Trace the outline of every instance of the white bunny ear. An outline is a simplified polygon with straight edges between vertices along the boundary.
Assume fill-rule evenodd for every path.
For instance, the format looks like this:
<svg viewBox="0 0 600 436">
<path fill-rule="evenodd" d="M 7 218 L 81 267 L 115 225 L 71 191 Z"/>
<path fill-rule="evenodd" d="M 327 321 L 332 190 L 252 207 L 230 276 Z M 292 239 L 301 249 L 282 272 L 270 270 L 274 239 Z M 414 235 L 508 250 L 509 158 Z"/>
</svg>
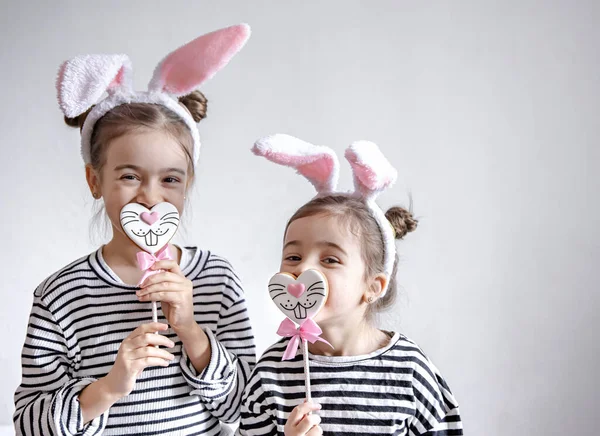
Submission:
<svg viewBox="0 0 600 436">
<path fill-rule="evenodd" d="M 148 89 L 152 91 L 165 92 L 178 97 L 188 95 L 203 83 L 208 80 L 229 62 L 232 57 L 243 47 L 250 36 L 250 27 L 244 23 L 212 32 L 199 37 L 171 53 L 161 61 L 156 68 Z"/>
<path fill-rule="evenodd" d="M 56 84 L 59 104 L 64 114 L 71 118 L 82 114 L 99 101 L 105 92 L 113 93 L 119 89 L 131 90 L 131 63 L 128 57 L 122 54 L 115 55 L 82 55 L 65 62 L 61 65 Z"/>
<path fill-rule="evenodd" d="M 373 200 L 383 191 L 395 183 L 397 176 L 397 172 L 383 155 L 377 145 L 368 141 L 358 141 L 351 144 L 351 146 L 346 150 L 345 155 L 351 166 L 354 174 L 354 181 L 356 192 L 361 194 L 365 199 Z"/>
<path fill-rule="evenodd" d="M 262 156 L 273 162 L 294 168 L 311 182 L 319 194 L 331 192 L 335 190 L 338 178 L 339 163 L 336 155 L 330 148 L 323 146 L 317 146 L 286 134 L 277 134 L 258 139 L 251 150 L 255 155 Z"/>
</svg>

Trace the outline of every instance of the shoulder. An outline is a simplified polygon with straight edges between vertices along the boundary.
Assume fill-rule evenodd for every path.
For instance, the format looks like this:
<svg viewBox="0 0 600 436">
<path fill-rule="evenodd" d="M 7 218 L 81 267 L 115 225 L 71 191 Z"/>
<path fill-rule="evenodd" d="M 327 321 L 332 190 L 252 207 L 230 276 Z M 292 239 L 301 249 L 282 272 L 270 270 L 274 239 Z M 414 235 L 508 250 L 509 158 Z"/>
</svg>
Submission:
<svg viewBox="0 0 600 436">
<path fill-rule="evenodd" d="M 392 356 L 398 357 L 398 361 L 403 361 L 410 362 L 412 369 L 412 384 L 413 392 L 417 401 L 434 406 L 436 408 L 447 411 L 459 407 L 452 393 L 448 384 L 436 366 L 432 361 L 425 353 L 422 348 L 413 341 L 405 336 L 401 335 L 390 351 Z"/>
<path fill-rule="evenodd" d="M 229 260 L 224 257 L 209 250 L 189 246 L 184 249 L 195 250 L 195 254 L 191 263 L 185 270 L 185 274 L 193 283 L 195 292 L 215 292 L 216 287 L 232 300 L 238 300 L 243 298 L 243 293 L 242 281 Z"/>
<path fill-rule="evenodd" d="M 71 288 L 75 286 L 75 282 L 84 278 L 95 278 L 96 274 L 90 263 L 90 257 L 94 256 L 96 252 L 94 252 L 78 258 L 47 277 L 38 285 L 34 293 L 35 297 L 43 299 L 59 290 L 67 288 Z"/>
</svg>

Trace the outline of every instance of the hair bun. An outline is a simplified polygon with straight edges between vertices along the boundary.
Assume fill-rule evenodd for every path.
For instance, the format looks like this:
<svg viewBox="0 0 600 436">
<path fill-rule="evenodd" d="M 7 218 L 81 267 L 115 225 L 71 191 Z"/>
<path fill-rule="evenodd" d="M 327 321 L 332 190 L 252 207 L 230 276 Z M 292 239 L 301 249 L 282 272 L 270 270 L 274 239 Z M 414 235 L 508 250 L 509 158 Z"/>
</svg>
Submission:
<svg viewBox="0 0 600 436">
<path fill-rule="evenodd" d="M 194 120 L 198 123 L 207 116 L 207 99 L 202 92 L 197 90 L 189 94 L 180 98 L 179 97 L 179 102 L 185 106 L 191 114 Z"/>
<path fill-rule="evenodd" d="M 402 239 L 407 233 L 412 232 L 417 228 L 418 224 L 418 220 L 414 218 L 411 212 L 401 207 L 396 206 L 389 209 L 385 214 L 386 217 L 394 229 L 396 235 L 396 239 Z"/>
</svg>

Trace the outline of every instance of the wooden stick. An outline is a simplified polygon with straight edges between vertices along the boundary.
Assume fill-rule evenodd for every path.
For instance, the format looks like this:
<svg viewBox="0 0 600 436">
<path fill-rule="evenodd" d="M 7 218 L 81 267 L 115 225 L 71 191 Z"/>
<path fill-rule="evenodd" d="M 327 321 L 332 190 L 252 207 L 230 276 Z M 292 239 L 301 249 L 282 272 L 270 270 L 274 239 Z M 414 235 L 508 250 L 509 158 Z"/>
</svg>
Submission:
<svg viewBox="0 0 600 436">
<path fill-rule="evenodd" d="M 307 402 L 311 402 L 311 394 L 310 375 L 308 355 L 308 350 L 307 341 L 303 339 L 302 342 L 303 348 L 304 370 L 305 378 L 306 400 Z"/>
</svg>

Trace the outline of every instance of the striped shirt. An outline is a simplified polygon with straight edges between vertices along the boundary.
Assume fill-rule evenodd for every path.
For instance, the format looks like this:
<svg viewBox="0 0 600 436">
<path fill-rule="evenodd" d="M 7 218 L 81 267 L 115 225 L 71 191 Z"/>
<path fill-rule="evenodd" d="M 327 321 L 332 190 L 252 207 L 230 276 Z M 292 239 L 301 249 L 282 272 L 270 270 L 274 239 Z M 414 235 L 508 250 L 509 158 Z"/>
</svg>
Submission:
<svg viewBox="0 0 600 436">
<path fill-rule="evenodd" d="M 357 356 L 320 356 L 309 353 L 312 401 L 322 405 L 322 409 L 317 412 L 321 418 L 321 426 L 324 435 L 426 435 L 431 436 L 462 435 L 462 426 L 458 405 L 449 388 L 437 369 L 416 344 L 402 335 L 389 333 L 391 340 L 387 346 L 367 355 Z M 246 388 L 242 402 L 241 423 L 237 435 L 284 435 L 284 426 L 291 411 L 305 400 L 305 387 L 303 359 L 301 350 L 293 360 L 285 361 L 281 360 L 289 339 L 282 339 L 268 349 L 260 359 Z"/>
<path fill-rule="evenodd" d="M 211 349 L 210 363 L 201 374 L 197 373 L 187 356 L 181 342 L 171 328 L 163 333 L 177 345 L 169 350 L 176 356 L 168 367 L 147 367 L 138 378 L 134 390 L 99 417 L 84 425 L 78 399 L 79 393 L 89 384 L 106 375 L 114 364 L 120 344 L 139 324 L 151 322 L 151 303 L 139 302 L 135 294 L 136 287 L 125 285 L 103 260 L 101 249 L 76 261 L 49 277 L 36 289 L 22 356 L 22 382 L 15 394 L 14 424 L 17 435 L 38 436 L 63 435 L 219 435 L 222 429 L 221 421 L 229 423 L 238 419 L 242 393 L 256 360 L 254 340 L 239 279 L 225 259 L 194 247 L 184 247 L 182 251 L 181 265 L 183 274 L 193 282 L 194 317 L 209 337 Z M 159 303 L 159 322 L 166 322 Z"/>
</svg>

